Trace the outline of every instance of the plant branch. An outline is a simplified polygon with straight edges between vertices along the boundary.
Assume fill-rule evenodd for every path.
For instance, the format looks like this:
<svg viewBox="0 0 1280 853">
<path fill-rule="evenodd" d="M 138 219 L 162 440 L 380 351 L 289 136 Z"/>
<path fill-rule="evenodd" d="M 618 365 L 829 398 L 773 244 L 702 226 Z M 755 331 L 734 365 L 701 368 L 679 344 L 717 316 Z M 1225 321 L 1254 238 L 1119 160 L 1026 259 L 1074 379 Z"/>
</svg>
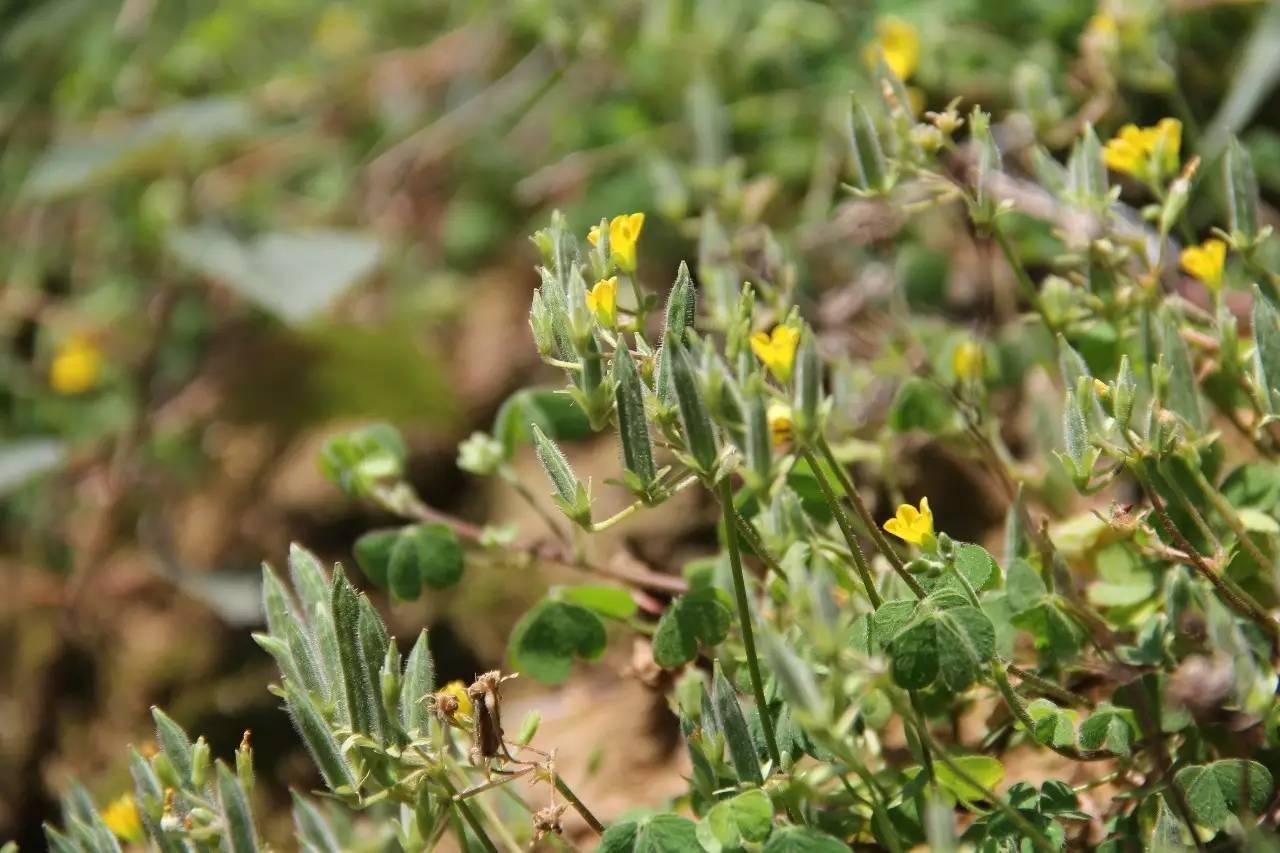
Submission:
<svg viewBox="0 0 1280 853">
<path fill-rule="evenodd" d="M 808 448 L 802 451 L 804 457 L 808 462 L 848 546 L 854 565 L 873 608 L 879 608 L 883 600 L 876 587 L 870 568 L 858 542 L 848 517 L 821 469 L 817 459 Z M 924 598 L 924 594 L 922 588 L 916 597 Z M 919 584 L 912 577 L 909 582 Z"/>
</svg>

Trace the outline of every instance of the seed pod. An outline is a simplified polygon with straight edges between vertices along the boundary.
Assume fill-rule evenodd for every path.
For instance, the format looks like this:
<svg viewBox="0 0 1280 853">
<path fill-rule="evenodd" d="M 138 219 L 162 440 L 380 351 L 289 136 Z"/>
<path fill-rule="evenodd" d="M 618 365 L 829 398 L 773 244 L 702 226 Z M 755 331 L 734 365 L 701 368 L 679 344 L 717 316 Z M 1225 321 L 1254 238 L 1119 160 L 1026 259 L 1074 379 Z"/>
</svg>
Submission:
<svg viewBox="0 0 1280 853">
<path fill-rule="evenodd" d="M 210 748 L 205 738 L 201 735 L 193 745 L 191 750 L 192 768 L 191 772 L 193 785 L 198 789 L 203 789 L 208 780 L 208 775 L 211 764 L 211 757 Z"/>
<path fill-rule="evenodd" d="M 251 794 L 254 788 L 255 780 L 253 765 L 253 751 L 250 741 L 250 730 L 246 730 L 243 735 L 241 743 L 236 752 L 236 776 L 241 786 L 247 794 Z"/>
<path fill-rule="evenodd" d="M 661 339 L 662 347 L 658 354 L 658 366 L 655 386 L 660 401 L 667 403 L 671 402 L 670 389 L 670 366 L 666 351 L 673 342 L 684 343 L 686 329 L 693 328 L 696 312 L 696 297 L 691 276 L 686 263 L 682 261 L 668 299 L 665 311 L 665 324 Z"/>
<path fill-rule="evenodd" d="M 691 457 L 692 467 L 704 476 L 710 476 L 714 468 L 718 452 L 716 434 L 707 409 L 689 353 L 683 344 L 672 340 L 666 347 L 666 360 L 670 362 L 670 376 L 671 392 L 677 403 L 686 446 Z"/>
<path fill-rule="evenodd" d="M 632 355 L 626 345 L 621 345 L 614 355 L 613 372 L 619 431 L 625 468 L 633 473 L 647 486 L 655 482 L 656 476 L 651 440 L 645 415 L 642 383 Z"/>
<path fill-rule="evenodd" d="M 535 422 L 531 426 L 537 456 L 553 485 L 557 496 L 567 502 L 573 502 L 579 483 L 563 453 L 555 443 L 544 434 Z"/>
<path fill-rule="evenodd" d="M 1127 430 L 1130 422 L 1137 389 L 1136 378 L 1132 370 L 1128 355 L 1124 354 L 1121 359 L 1115 382 L 1113 406 L 1115 421 L 1122 431 Z"/>
<path fill-rule="evenodd" d="M 1088 123 L 1082 135 L 1073 148 L 1068 164 L 1069 182 L 1073 201 L 1088 208 L 1095 208 L 1107 203 L 1108 179 L 1104 164 L 1101 144 L 1092 125 Z"/>
</svg>

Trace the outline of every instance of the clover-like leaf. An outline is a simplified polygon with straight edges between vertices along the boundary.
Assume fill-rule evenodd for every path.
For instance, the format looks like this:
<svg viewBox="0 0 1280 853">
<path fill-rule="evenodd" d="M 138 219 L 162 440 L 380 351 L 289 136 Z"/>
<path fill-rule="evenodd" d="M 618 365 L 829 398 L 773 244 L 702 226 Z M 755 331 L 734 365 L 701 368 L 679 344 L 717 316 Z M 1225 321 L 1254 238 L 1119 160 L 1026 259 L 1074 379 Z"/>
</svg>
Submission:
<svg viewBox="0 0 1280 853">
<path fill-rule="evenodd" d="M 590 660 L 597 659 L 605 650 L 607 638 L 603 622 L 592 610 L 574 603 L 545 598 L 522 617 L 511 634 L 509 652 L 512 668 L 545 683 L 554 684 L 562 682 L 570 674 L 575 657 Z"/>
<path fill-rule="evenodd" d="M 584 585 L 559 587 L 553 588 L 552 596 L 560 600 L 578 604 L 591 610 L 604 617 L 621 620 L 627 620 L 637 612 L 637 606 L 635 600 L 627 590 L 618 587 L 604 586 Z"/>
<path fill-rule="evenodd" d="M 1222 830 L 1232 815 L 1245 811 L 1256 815 L 1265 808 L 1274 791 L 1272 776 L 1264 766 L 1256 762 L 1243 759 L 1225 759 L 1206 765 L 1197 765 L 1184 768 L 1175 775 L 1175 784 L 1182 790 L 1196 823 Z"/>
<path fill-rule="evenodd" d="M 995 629 L 986 614 L 967 603 L 966 599 L 952 591 L 943 589 L 914 605 L 909 618 L 904 621 L 905 605 L 895 602 L 886 603 L 876 613 L 873 630 L 878 642 L 886 643 L 891 659 L 891 673 L 896 683 L 908 689 L 919 689 L 929 686 L 939 675 L 950 690 L 963 690 L 975 681 L 981 668 L 995 653 Z"/>
<path fill-rule="evenodd" d="M 696 588 L 674 600 L 662 615 L 653 638 L 654 661 L 664 668 L 674 668 L 693 660 L 701 648 L 709 648 L 723 641 L 728 634 L 732 621 L 732 612 L 716 589 L 708 587 Z"/>
<path fill-rule="evenodd" d="M 452 586 L 460 579 L 464 568 L 464 550 L 455 532 L 445 525 L 432 523 L 412 525 L 396 529 L 372 531 L 360 537 L 354 545 L 355 560 L 369 579 L 380 587 L 389 589 L 396 598 L 407 601 L 416 599 L 424 586 L 440 590 Z"/>
<path fill-rule="evenodd" d="M 789 827 L 771 835 L 763 849 L 763 853 L 846 853 L 849 846 L 832 836 L 815 829 L 807 827 Z"/>
<path fill-rule="evenodd" d="M 1104 751 L 1122 755 L 1130 755 L 1134 725 L 1131 711 L 1104 705 L 1095 710 L 1081 725 L 1079 731 L 1081 747 L 1087 750 Z"/>
<path fill-rule="evenodd" d="M 746 843 L 757 843 L 767 839 L 772 829 L 773 806 L 768 794 L 757 788 L 720 802 L 711 808 L 697 827 L 697 837 L 703 848 L 710 853 L 738 849 Z"/>
<path fill-rule="evenodd" d="M 1074 746 L 1076 741 L 1075 724 L 1071 714 L 1047 699 L 1038 699 L 1027 706 L 1028 713 L 1035 723 L 1032 733 L 1033 737 L 1041 744 L 1052 747 L 1067 748 Z"/>
<path fill-rule="evenodd" d="M 641 819 L 615 822 L 603 835 L 597 848 L 598 853 L 686 853 L 699 848 L 696 826 L 692 821 L 671 813 L 659 813 Z"/>
<path fill-rule="evenodd" d="M 993 583 L 998 576 L 999 570 L 995 560 L 989 552 L 981 546 L 971 543 L 964 543 L 957 546 L 954 559 L 955 568 L 960 572 L 975 590 L 981 590 Z"/>
</svg>

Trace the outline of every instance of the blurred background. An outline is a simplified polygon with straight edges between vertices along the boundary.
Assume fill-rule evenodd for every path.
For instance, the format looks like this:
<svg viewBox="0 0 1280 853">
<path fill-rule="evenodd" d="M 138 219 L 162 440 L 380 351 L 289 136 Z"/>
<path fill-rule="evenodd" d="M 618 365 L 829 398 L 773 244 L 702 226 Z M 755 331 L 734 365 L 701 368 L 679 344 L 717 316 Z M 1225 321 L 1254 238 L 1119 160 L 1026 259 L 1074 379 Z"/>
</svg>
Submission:
<svg viewBox="0 0 1280 853">
<path fill-rule="evenodd" d="M 614 213 L 646 211 L 639 277 L 654 291 L 668 287 L 679 259 L 697 259 L 700 214 L 712 208 L 765 268 L 785 257 L 822 326 L 837 336 L 875 293 L 901 287 L 913 306 L 980 328 L 1001 313 L 989 248 L 943 214 L 899 233 L 888 212 L 846 194 L 848 93 L 863 90 L 877 49 L 905 79 L 916 106 L 940 111 L 954 98 L 992 110 L 1006 133 L 1039 139 L 1057 156 L 1087 121 L 1106 136 L 1124 122 L 1182 118 L 1189 149 L 1212 154 L 1227 131 L 1242 133 L 1269 199 L 1280 191 L 1280 121 L 1273 87 L 1280 70 L 1280 17 L 1274 4 L 1204 0 L 808 2 L 804 0 L 459 0 L 0 0 L 0 581 L 0 837 L 40 849 L 40 822 L 56 816 L 56 795 L 77 776 L 104 802 L 128 787 L 124 745 L 150 740 L 148 705 L 159 704 L 224 755 L 252 728 L 262 799 L 284 805 L 288 786 L 310 787 L 310 762 L 266 686 L 277 670 L 248 636 L 259 623 L 259 561 L 282 564 L 291 540 L 348 563 L 353 538 L 387 519 L 346 498 L 320 475 L 314 458 L 325 436 L 375 419 L 406 431 L 414 483 L 432 506 L 476 522 L 534 523 L 506 488 L 460 472 L 455 447 L 521 388 L 555 380 L 540 368 L 526 322 L 536 256 L 526 237 L 559 208 L 578 232 Z M 584 796 L 604 815 L 681 788 L 670 723 L 643 667 L 624 656 L 595 665 L 569 688 L 549 695 L 522 689 L 572 744 Z M 376 600 L 402 638 L 428 625 L 442 679 L 463 678 L 502 664 L 509 627 L 555 577 L 487 558 L 457 590 L 410 605 Z M 687 502 L 627 528 L 597 546 L 604 554 L 670 572 L 714 541 L 714 519 Z M 924 446 L 945 486 L 932 491 L 951 532 L 979 540 L 1000 520 L 969 470 Z M 615 468 L 610 445 L 571 447 L 574 462 L 601 481 Z M 523 452 L 519 464 L 538 495 L 546 486 Z"/>
</svg>

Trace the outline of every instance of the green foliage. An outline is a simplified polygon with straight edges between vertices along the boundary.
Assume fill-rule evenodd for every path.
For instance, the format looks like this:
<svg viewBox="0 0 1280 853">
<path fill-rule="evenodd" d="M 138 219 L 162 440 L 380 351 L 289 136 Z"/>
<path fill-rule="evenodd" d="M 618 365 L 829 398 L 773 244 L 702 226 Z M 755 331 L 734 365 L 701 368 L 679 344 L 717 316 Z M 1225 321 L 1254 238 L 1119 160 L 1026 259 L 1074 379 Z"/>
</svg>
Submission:
<svg viewBox="0 0 1280 853">
<path fill-rule="evenodd" d="M 462 577 L 464 566 L 464 552 L 455 532 L 445 525 L 424 523 L 397 529 L 372 531 L 361 536 L 354 545 L 356 561 L 365 575 L 379 587 L 390 590 L 394 597 L 404 601 L 416 600 L 424 587 L 435 590 L 445 589 L 457 583 Z"/>
<path fill-rule="evenodd" d="M 591 660 L 602 656 L 606 646 L 606 636 L 604 624 L 595 612 L 580 604 L 547 598 L 542 601 L 522 617 L 511 633 L 509 656 L 513 668 L 541 681 L 554 684 L 567 679 L 576 658 Z"/>
</svg>

